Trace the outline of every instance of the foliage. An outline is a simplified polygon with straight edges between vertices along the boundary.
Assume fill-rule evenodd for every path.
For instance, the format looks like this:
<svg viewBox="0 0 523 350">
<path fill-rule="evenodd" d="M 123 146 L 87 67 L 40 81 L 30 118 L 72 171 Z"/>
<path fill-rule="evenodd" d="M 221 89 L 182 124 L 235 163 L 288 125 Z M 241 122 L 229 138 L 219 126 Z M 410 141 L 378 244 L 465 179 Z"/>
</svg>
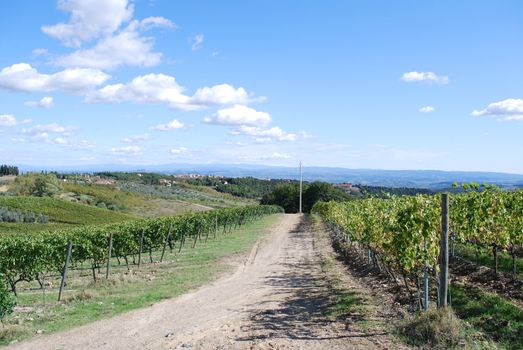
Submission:
<svg viewBox="0 0 523 350">
<path fill-rule="evenodd" d="M 331 184 L 318 181 L 308 185 L 304 185 L 303 191 L 302 204 L 302 210 L 305 212 L 309 212 L 317 201 L 344 201 L 350 198 L 347 194 L 333 187 Z M 292 182 L 294 183 L 282 184 L 276 187 L 273 191 L 266 195 L 261 200 L 261 204 L 272 205 L 278 205 L 284 208 L 286 213 L 295 213 L 299 211 L 299 183 Z"/>
<path fill-rule="evenodd" d="M 107 259 L 108 245 L 108 237 L 113 234 L 113 255 L 120 257 L 125 257 L 136 254 L 140 246 L 140 242 L 143 236 L 143 246 L 145 251 L 161 246 L 168 240 L 170 244 L 176 241 L 184 241 L 188 237 L 194 237 L 218 229 L 228 230 L 265 215 L 281 212 L 281 208 L 274 206 L 251 206 L 231 209 L 221 209 L 174 217 L 168 217 L 130 221 L 118 224 L 95 226 L 86 226 L 69 230 L 43 232 L 31 235 L 21 235 L 5 234 L 0 236 L 0 275 L 5 275 L 13 287 L 20 280 L 35 280 L 39 274 L 51 272 L 60 272 L 65 260 L 65 252 L 68 241 L 73 242 L 72 263 L 78 263 L 89 261 L 96 265 L 103 263 Z"/>
<path fill-rule="evenodd" d="M 21 222 L 30 223 L 47 223 L 49 218 L 46 215 L 29 212 L 24 212 L 16 210 L 11 210 L 7 208 L 0 207 L 0 222 L 6 222 L 17 223 Z"/>
<path fill-rule="evenodd" d="M 189 179 L 185 179 L 184 181 L 190 184 L 200 186 L 214 187 L 218 191 L 224 193 L 228 193 L 235 196 L 247 198 L 253 198 L 258 199 L 271 192 L 279 185 L 289 183 L 297 183 L 297 181 L 280 179 L 259 179 L 252 177 L 230 178 L 232 177 L 218 177 L 206 176 L 201 178 Z"/>
<path fill-rule="evenodd" d="M 30 173 L 22 176 L 18 176 L 12 184 L 11 189 L 14 193 L 23 196 L 50 197 L 59 193 L 62 189 L 61 185 L 55 174 L 46 174 Z"/>
<path fill-rule="evenodd" d="M 6 316 L 12 312 L 13 308 L 15 305 L 15 299 L 13 295 L 9 293 L 3 277 L 1 275 L 0 277 L 0 320 L 1 320 Z"/>
<path fill-rule="evenodd" d="M 19 170 L 17 166 L 12 166 L 4 164 L 2 165 L 0 165 L 0 176 L 4 176 L 13 175 L 18 176 L 19 174 Z"/>
<path fill-rule="evenodd" d="M 342 203 L 330 202 L 321 202 L 315 205 L 313 211 L 322 215 L 329 224 L 348 236 L 350 240 L 361 244 L 382 258 L 383 262 L 395 269 L 416 274 L 422 271 L 425 266 L 435 266 L 439 255 L 440 219 L 440 195 L 394 196 L 387 199 L 373 198 Z M 453 239 L 460 242 L 468 242 L 486 247 L 493 247 L 497 250 L 506 250 L 516 253 L 523 243 L 523 190 L 501 191 L 494 188 L 488 188 L 480 192 L 473 191 L 452 196 L 450 203 L 450 226 Z"/>
</svg>

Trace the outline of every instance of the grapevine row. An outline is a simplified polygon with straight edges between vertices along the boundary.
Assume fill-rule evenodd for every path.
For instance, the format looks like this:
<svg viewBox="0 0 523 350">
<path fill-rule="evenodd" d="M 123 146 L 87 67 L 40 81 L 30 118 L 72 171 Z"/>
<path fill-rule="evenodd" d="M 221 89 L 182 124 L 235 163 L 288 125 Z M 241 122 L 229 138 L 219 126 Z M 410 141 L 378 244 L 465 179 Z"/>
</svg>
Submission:
<svg viewBox="0 0 523 350">
<path fill-rule="evenodd" d="M 168 238 L 170 244 L 180 241 L 218 229 L 229 230 L 266 215 L 282 212 L 282 208 L 275 206 L 248 206 L 239 208 L 221 209 L 206 212 L 192 213 L 180 216 L 138 220 L 115 224 L 91 226 L 85 226 L 73 229 L 22 235 L 16 234 L 8 234 L 0 235 L 0 275 L 9 281 L 14 290 L 17 281 L 30 281 L 38 279 L 39 275 L 50 273 L 61 273 L 64 265 L 66 248 L 70 240 L 74 246 L 71 258 L 73 265 L 87 261 L 94 265 L 100 265 L 108 259 L 108 239 L 111 234 L 113 238 L 112 256 L 124 258 L 137 252 L 143 235 L 143 251 L 151 250 L 164 244 Z"/>
<path fill-rule="evenodd" d="M 440 209 L 441 195 L 394 196 L 385 199 L 373 198 L 340 203 L 334 202 L 321 202 L 316 204 L 313 211 L 321 215 L 330 226 L 341 231 L 348 241 L 357 243 L 373 252 L 388 269 L 416 275 L 426 267 L 436 267 L 439 254 L 439 241 L 441 229 Z M 495 188 L 488 188 L 482 191 L 472 191 L 451 196 L 450 207 L 450 221 L 451 237 L 454 241 L 492 248 L 494 256 L 498 251 L 508 251 L 515 260 L 517 252 L 523 247 L 523 190 L 501 191 Z"/>
</svg>

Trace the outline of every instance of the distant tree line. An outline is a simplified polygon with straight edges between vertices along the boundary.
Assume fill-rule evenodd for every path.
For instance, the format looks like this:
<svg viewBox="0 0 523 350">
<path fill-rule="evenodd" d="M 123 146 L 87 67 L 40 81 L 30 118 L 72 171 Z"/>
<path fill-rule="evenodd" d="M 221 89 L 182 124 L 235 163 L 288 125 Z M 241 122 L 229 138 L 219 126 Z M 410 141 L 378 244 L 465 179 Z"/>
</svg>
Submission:
<svg viewBox="0 0 523 350">
<path fill-rule="evenodd" d="M 0 165 L 0 176 L 4 176 L 13 175 L 18 176 L 19 174 L 19 168 L 16 166 L 7 165 L 3 164 L 5 165 Z"/>
<path fill-rule="evenodd" d="M 376 186 L 358 185 L 354 186 L 360 188 L 361 194 L 364 197 L 386 197 L 390 195 L 398 195 L 400 196 L 405 195 L 428 194 L 434 194 L 434 192 L 428 189 L 420 188 L 397 187 L 399 188 L 392 187 Z"/>
<path fill-rule="evenodd" d="M 190 184 L 200 186 L 206 186 L 215 188 L 218 192 L 227 193 L 238 197 L 259 199 L 274 190 L 278 185 L 293 183 L 297 184 L 298 182 L 294 180 L 276 179 L 259 179 L 252 177 L 243 177 L 239 178 L 225 177 L 223 178 L 206 176 L 201 178 L 189 179 L 184 181 Z"/>
</svg>

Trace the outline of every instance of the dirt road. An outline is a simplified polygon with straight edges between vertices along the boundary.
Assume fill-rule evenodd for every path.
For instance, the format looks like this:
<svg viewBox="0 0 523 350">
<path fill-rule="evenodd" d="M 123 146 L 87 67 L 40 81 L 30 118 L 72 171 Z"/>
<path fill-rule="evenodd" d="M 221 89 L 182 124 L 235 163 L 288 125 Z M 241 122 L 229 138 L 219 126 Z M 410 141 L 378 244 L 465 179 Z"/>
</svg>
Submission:
<svg viewBox="0 0 523 350">
<path fill-rule="evenodd" d="M 304 218 L 299 215 L 286 215 L 271 230 L 270 234 L 256 244 L 234 273 L 184 296 L 158 303 L 150 307 L 134 311 L 64 332 L 39 337 L 14 345 L 8 349 L 217 349 L 373 349 L 398 348 L 387 335 L 350 330 L 343 322 L 330 320 L 323 316 L 325 308 L 332 301 L 317 249 L 331 249 L 325 245 L 318 245 Z"/>
</svg>

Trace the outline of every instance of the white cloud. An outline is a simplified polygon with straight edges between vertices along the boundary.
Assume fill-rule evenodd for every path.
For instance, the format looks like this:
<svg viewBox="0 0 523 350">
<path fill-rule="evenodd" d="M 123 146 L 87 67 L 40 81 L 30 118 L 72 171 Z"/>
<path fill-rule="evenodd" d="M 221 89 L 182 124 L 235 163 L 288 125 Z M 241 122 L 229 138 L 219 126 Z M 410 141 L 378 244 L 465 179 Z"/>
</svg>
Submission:
<svg viewBox="0 0 523 350">
<path fill-rule="evenodd" d="M 198 34 L 196 35 L 190 39 L 191 44 L 192 42 L 191 49 L 193 51 L 199 50 L 202 47 L 204 39 L 204 35 L 202 34 Z"/>
<path fill-rule="evenodd" d="M 243 104 L 258 99 L 251 94 L 247 93 L 243 87 L 237 88 L 227 84 L 223 84 L 197 89 L 196 93 L 191 97 L 184 94 L 185 88 L 177 83 L 176 79 L 171 76 L 163 74 L 149 74 L 135 77 L 131 82 L 124 84 L 120 84 L 107 85 L 100 89 L 87 94 L 86 101 L 93 103 L 117 103 L 124 102 L 158 104 L 164 103 L 172 108 L 184 110 L 193 110 L 214 105 L 226 105 L 239 103 Z"/>
<path fill-rule="evenodd" d="M 175 119 L 166 124 L 161 124 L 151 127 L 151 130 L 162 131 L 171 131 L 181 129 L 184 127 L 184 124 L 181 122 Z"/>
<path fill-rule="evenodd" d="M 498 102 L 490 103 L 485 109 L 479 110 L 473 110 L 472 115 L 477 117 L 484 116 L 489 116 L 500 119 L 509 121 L 518 120 L 523 120 L 523 99 L 516 99 L 510 98 Z"/>
<path fill-rule="evenodd" d="M 96 159 L 95 157 L 91 156 L 82 156 L 84 157 L 80 157 L 79 160 L 82 161 L 91 161 Z"/>
<path fill-rule="evenodd" d="M 140 147 L 136 146 L 127 146 L 123 147 L 114 147 L 111 149 L 111 153 L 115 155 L 126 156 L 133 156 L 140 155 L 142 154 L 142 150 Z"/>
<path fill-rule="evenodd" d="M 29 119 L 25 119 L 21 121 L 17 120 L 12 114 L 3 114 L 5 115 L 0 115 L 0 127 L 13 127 L 22 124 L 26 124 L 31 122 L 31 120 Z"/>
<path fill-rule="evenodd" d="M 148 17 L 142 20 L 132 20 L 134 7 L 126 0 L 63 0 L 58 4 L 62 10 L 72 12 L 68 23 L 59 23 L 55 25 L 42 27 L 43 32 L 61 41 L 67 46 L 78 48 L 71 53 L 53 57 L 52 61 L 55 65 L 69 67 L 85 67 L 103 69 L 115 68 L 121 65 L 140 66 L 148 67 L 156 65 L 160 62 L 162 56 L 161 52 L 154 52 L 154 38 L 142 36 L 141 32 L 160 27 L 175 29 L 176 25 L 164 17 Z M 81 48 L 82 44 L 96 40 L 90 47 Z"/>
<path fill-rule="evenodd" d="M 149 134 L 145 133 L 146 134 L 130 136 L 125 138 L 121 140 L 121 142 L 126 143 L 134 143 L 142 141 L 146 141 L 150 139 L 150 138 Z"/>
<path fill-rule="evenodd" d="M 260 157 L 261 159 L 265 160 L 269 160 L 286 159 L 290 159 L 291 157 L 290 155 L 283 153 L 275 152 L 270 155 L 265 155 Z"/>
<path fill-rule="evenodd" d="M 149 75 L 139 76 L 133 79 L 130 83 L 124 84 L 120 84 L 108 85 L 95 92 L 88 94 L 86 100 L 87 102 L 110 103 L 124 102 L 125 101 L 137 103 L 165 103 L 174 108 L 188 109 L 189 103 L 189 97 L 183 94 L 184 88 L 177 83 L 174 77 L 163 74 L 147 74 Z"/>
<path fill-rule="evenodd" d="M 177 147 L 179 148 L 174 148 L 170 150 L 170 153 L 174 155 L 180 155 L 185 153 L 189 150 L 185 147 Z"/>
<path fill-rule="evenodd" d="M 51 108 L 53 105 L 53 97 L 47 96 L 45 97 L 38 101 L 26 101 L 24 104 L 28 107 L 29 107 L 36 108 L 34 107 L 43 108 Z"/>
<path fill-rule="evenodd" d="M 133 21 L 128 27 L 118 33 L 103 38 L 92 47 L 87 49 L 81 49 L 67 55 L 56 57 L 53 62 L 57 65 L 68 67 L 87 67 L 103 69 L 111 69 L 122 65 L 152 67 L 160 63 L 162 55 L 160 52 L 154 52 L 154 38 L 141 36 L 138 30 L 141 26 L 141 22 Z M 162 22 L 157 21 L 157 26 Z"/>
<path fill-rule="evenodd" d="M 42 48 L 37 48 L 32 51 L 32 54 L 35 56 L 44 56 L 48 55 L 48 49 Z"/>
<path fill-rule="evenodd" d="M 400 80 L 407 82 L 419 82 L 426 81 L 424 82 L 443 84 L 448 84 L 449 80 L 448 76 L 439 76 L 433 72 L 422 72 L 412 71 L 403 74 Z"/>
<path fill-rule="evenodd" d="M 72 13 L 67 23 L 60 23 L 53 25 L 43 26 L 42 31 L 46 34 L 61 41 L 66 45 L 78 47 L 84 42 L 91 40 L 103 35 L 108 35 L 114 32 L 125 22 L 132 18 L 134 7 L 126 0 L 60 0 L 57 5 L 61 10 Z"/>
<path fill-rule="evenodd" d="M 9 114 L 3 114 L 5 115 L 0 115 L 0 127 L 12 127 L 18 125 L 18 122 L 14 116 Z"/>
<path fill-rule="evenodd" d="M 56 90 L 61 90 L 72 93 L 81 93 L 92 89 L 104 83 L 111 76 L 99 70 L 86 68 L 76 68 L 68 69 L 52 74 L 44 74 L 40 73 L 28 63 L 19 63 L 3 68 L 0 72 L 0 88 L 12 91 L 37 92 L 40 91 L 46 92 Z"/>
<path fill-rule="evenodd" d="M 236 105 L 229 108 L 219 110 L 210 117 L 205 117 L 204 122 L 208 124 L 212 124 L 234 126 L 238 125 L 243 126 L 261 126 L 266 125 L 272 121 L 271 116 L 265 112 L 261 112 L 243 105 Z"/>
<path fill-rule="evenodd" d="M 36 125 L 33 127 L 25 129 L 22 130 L 22 133 L 28 135 L 37 135 L 43 133 L 49 133 L 47 132 L 63 134 L 67 136 L 73 131 L 77 129 L 76 127 L 70 126 L 63 126 L 56 123 L 50 123 L 52 124 L 40 125 Z"/>
<path fill-rule="evenodd" d="M 257 142 L 265 142 L 269 141 L 273 139 L 280 141 L 296 141 L 298 135 L 293 133 L 288 133 L 278 127 L 273 127 L 268 129 L 264 129 L 259 127 L 242 125 L 238 127 L 233 129 L 229 132 L 233 135 L 244 135 L 253 136 Z"/>
<path fill-rule="evenodd" d="M 435 108 L 431 106 L 423 106 L 425 107 L 421 107 L 418 111 L 422 113 L 430 113 L 435 111 Z"/>
<path fill-rule="evenodd" d="M 210 87 L 199 88 L 191 98 L 190 103 L 197 105 L 211 105 L 244 104 L 249 103 L 251 99 L 245 89 L 241 87 L 237 89 L 228 84 L 221 84 Z"/>
</svg>

